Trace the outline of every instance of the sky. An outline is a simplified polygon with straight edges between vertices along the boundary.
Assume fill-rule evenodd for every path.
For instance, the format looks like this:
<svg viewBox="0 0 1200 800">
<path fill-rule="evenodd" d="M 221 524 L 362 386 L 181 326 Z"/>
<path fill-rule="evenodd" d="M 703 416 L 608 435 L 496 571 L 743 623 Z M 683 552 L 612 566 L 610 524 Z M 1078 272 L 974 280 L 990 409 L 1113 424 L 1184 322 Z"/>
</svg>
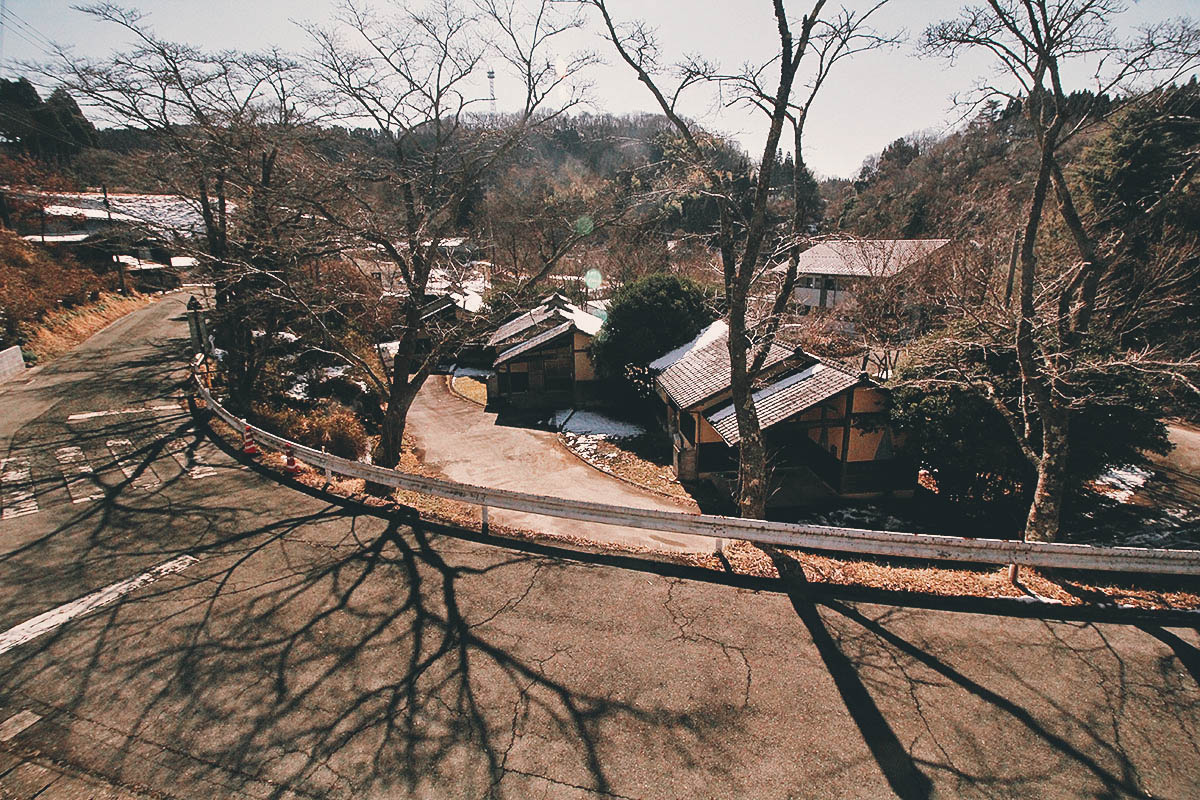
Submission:
<svg viewBox="0 0 1200 800">
<path fill-rule="evenodd" d="M 962 0 L 893 0 L 873 18 L 877 31 L 907 37 L 898 47 L 865 53 L 840 63 L 814 105 L 805 132 L 804 159 L 819 176 L 850 177 L 868 156 L 879 153 L 889 142 L 911 133 L 943 133 L 961 122 L 963 112 L 953 99 L 990 74 L 990 62 L 981 53 L 951 64 L 942 59 L 917 57 L 914 43 L 928 24 L 957 15 Z M 611 13 L 619 21 L 642 19 L 657 31 L 667 63 L 698 53 L 728 69 L 767 58 L 778 44 L 769 0 L 610 0 Z M 159 36 L 213 49 L 255 49 L 272 46 L 299 53 L 308 47 L 307 36 L 298 23 L 327 21 L 337 0 L 127 0 L 122 4 L 142 10 Z M 71 8 L 80 0 L 0 0 L 6 8 L 0 63 L 0 76 L 11 79 L 20 73 L 18 62 L 44 60 L 46 40 L 72 46 L 81 55 L 101 57 L 124 44 L 120 31 Z M 608 62 L 591 70 L 593 110 L 620 113 L 658 110 L 650 94 L 606 47 L 595 27 L 573 34 L 569 49 L 592 49 Z M 684 98 L 680 109 L 706 126 L 732 136 L 756 159 L 761 153 L 766 124 L 760 112 L 720 107 L 711 94 L 697 90 Z M 1200 11 L 1200 0 L 1142 0 L 1121 17 L 1123 29 Z M 507 98 L 516 103 L 518 87 L 501 72 L 496 81 L 497 106 L 503 112 Z M 788 8 L 798 15 L 811 3 L 791 1 Z M 861 10 L 874 2 L 847 1 L 846 7 Z"/>
</svg>

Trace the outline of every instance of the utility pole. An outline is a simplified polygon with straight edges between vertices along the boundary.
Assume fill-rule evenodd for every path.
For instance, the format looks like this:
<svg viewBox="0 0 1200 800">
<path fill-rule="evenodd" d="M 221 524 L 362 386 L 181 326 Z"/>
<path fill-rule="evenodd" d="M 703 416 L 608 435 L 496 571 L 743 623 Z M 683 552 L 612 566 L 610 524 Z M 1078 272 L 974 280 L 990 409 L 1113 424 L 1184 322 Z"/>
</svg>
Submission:
<svg viewBox="0 0 1200 800">
<path fill-rule="evenodd" d="M 489 83 L 490 101 L 490 112 L 494 123 L 497 111 L 495 88 L 495 71 L 492 69 L 488 69 L 487 74 Z"/>
</svg>

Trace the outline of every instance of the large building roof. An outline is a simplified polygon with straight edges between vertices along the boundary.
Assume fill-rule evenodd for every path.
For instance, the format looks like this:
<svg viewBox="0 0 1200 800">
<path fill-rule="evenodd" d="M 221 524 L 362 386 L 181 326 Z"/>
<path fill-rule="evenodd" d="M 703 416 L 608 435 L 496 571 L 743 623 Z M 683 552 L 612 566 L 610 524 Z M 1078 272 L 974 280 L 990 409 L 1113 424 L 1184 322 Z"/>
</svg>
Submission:
<svg viewBox="0 0 1200 800">
<path fill-rule="evenodd" d="M 862 277 L 890 277 L 923 259 L 949 243 L 950 239 L 893 240 L 878 239 L 874 240 L 848 240 L 828 241 L 815 246 L 799 255 L 798 274 Z"/>
<path fill-rule="evenodd" d="M 514 346 L 499 354 L 495 360 L 493 366 L 498 366 L 523 354 L 529 352 L 562 336 L 571 332 L 573 325 L 569 322 L 564 322 Z"/>
<path fill-rule="evenodd" d="M 860 383 L 860 377 L 836 366 L 818 361 L 801 370 L 784 376 L 753 394 L 753 398 L 761 429 L 765 430 L 798 414 Z M 740 437 L 733 405 L 728 404 L 704 416 L 727 444 L 731 446 L 738 444 Z"/>
<path fill-rule="evenodd" d="M 579 331 L 589 336 L 593 336 L 598 333 L 603 324 L 603 320 L 571 303 L 562 295 L 556 293 L 544 299 L 542 303 L 530 310 L 522 313 L 498 327 L 489 338 L 488 346 L 497 346 L 528 335 L 536 328 L 548 322 L 553 325 L 569 322 Z"/>
<path fill-rule="evenodd" d="M 731 381 L 730 361 L 727 347 L 728 329 L 723 326 L 714 331 L 711 327 L 702 331 L 697 340 L 708 338 L 707 342 L 695 347 L 684 346 L 685 352 L 668 365 L 657 377 L 657 384 L 680 409 L 690 408 L 728 389 Z M 768 369 L 782 362 L 793 355 L 793 351 L 782 345 L 773 343 L 762 368 Z"/>
</svg>

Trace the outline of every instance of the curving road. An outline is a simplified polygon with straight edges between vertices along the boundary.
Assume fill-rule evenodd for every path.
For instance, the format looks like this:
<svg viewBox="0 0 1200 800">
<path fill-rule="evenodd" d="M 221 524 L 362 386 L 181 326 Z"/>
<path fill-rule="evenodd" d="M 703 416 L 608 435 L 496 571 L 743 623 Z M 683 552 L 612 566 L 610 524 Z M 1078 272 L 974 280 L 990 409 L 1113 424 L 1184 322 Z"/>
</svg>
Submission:
<svg viewBox="0 0 1200 800">
<path fill-rule="evenodd" d="M 643 567 L 601 557 L 580 561 L 548 549 L 497 547 L 413 520 L 380 518 L 274 484 L 195 435 L 187 415 L 173 409 L 181 381 L 182 298 L 171 297 L 133 314 L 39 373 L 0 387 L 0 457 L 4 460 L 0 547 L 0 797 L 246 798 L 1109 797 L 1193 797 L 1200 793 L 1200 639 L 1195 630 L 1031 619 L 853 601 L 804 591 L 774 592 L 748 581 L 720 583 L 662 565 Z"/>
<path fill-rule="evenodd" d="M 699 513 L 695 504 L 655 494 L 600 472 L 564 449 L 553 432 L 496 424 L 497 415 L 450 392 L 442 376 L 434 376 L 426 382 L 411 405 L 408 430 L 418 446 L 424 462 L 440 470 L 448 479 L 480 486 L 636 508 Z M 567 536 L 602 544 L 611 543 L 668 552 L 713 553 L 717 541 L 707 537 L 573 521 L 519 512 L 498 510 L 491 513 L 497 522 L 521 529 Z"/>
</svg>

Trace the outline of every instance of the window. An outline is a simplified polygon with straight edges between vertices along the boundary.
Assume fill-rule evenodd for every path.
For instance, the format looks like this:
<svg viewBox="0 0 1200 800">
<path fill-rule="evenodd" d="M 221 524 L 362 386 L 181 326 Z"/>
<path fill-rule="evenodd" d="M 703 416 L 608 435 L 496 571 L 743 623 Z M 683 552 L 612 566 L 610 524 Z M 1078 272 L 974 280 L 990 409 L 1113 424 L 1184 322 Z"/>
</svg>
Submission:
<svg viewBox="0 0 1200 800">
<path fill-rule="evenodd" d="M 813 288 L 814 284 L 814 280 L 812 276 L 807 276 L 802 279 L 802 286 L 805 288 Z"/>
</svg>

